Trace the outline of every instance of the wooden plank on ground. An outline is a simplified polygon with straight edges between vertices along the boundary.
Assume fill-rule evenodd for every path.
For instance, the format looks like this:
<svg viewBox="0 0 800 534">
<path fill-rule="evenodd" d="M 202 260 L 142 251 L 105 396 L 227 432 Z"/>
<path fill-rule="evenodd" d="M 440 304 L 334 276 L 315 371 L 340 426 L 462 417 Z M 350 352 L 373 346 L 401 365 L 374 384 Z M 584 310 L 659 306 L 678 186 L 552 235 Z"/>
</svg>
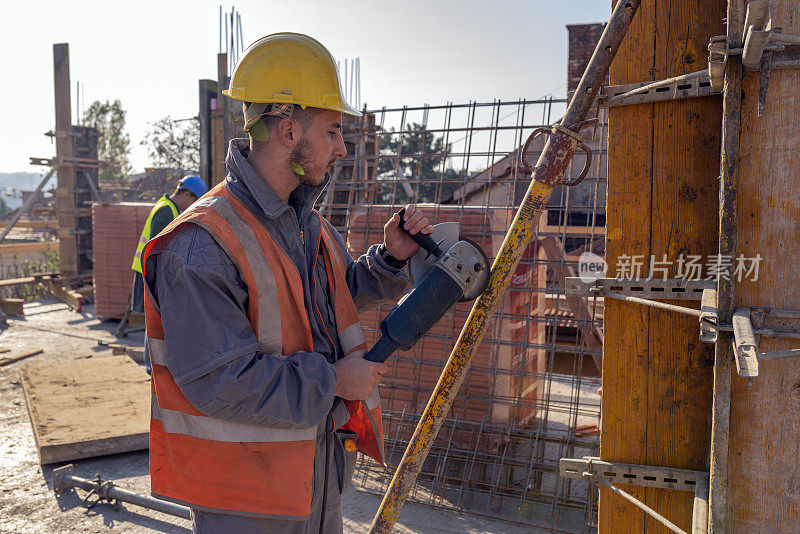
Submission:
<svg viewBox="0 0 800 534">
<path fill-rule="evenodd" d="M 52 295 L 68 305 L 74 310 L 80 313 L 83 311 L 83 305 L 84 295 L 76 291 L 63 286 L 59 283 L 50 279 L 45 285 L 47 289 Z"/>
<path fill-rule="evenodd" d="M 12 298 L 0 298 L 0 309 L 5 315 L 10 316 L 24 316 L 24 299 Z"/>
<path fill-rule="evenodd" d="M 138 363 L 145 363 L 144 354 L 144 347 L 137 347 L 119 344 L 109 344 L 108 347 L 112 350 L 112 354 L 116 356 L 123 355 L 130 357 L 134 361 Z"/>
<path fill-rule="evenodd" d="M 53 362 L 39 362 L 24 366 L 20 373 L 41 463 L 45 464 L 138 450 L 148 448 L 150 409 L 150 380 L 146 372 L 130 359 L 110 356 Z"/>
<path fill-rule="evenodd" d="M 717 97 L 624 106 L 609 110 L 609 137 L 607 233 L 609 276 L 648 277 L 651 257 L 672 262 L 668 276 L 677 276 L 676 261 L 680 255 L 701 255 L 704 261 L 717 250 L 717 177 L 719 170 L 721 103 Z M 708 419 L 711 401 L 713 348 L 698 343 L 698 319 L 612 299 L 605 299 L 601 449 L 602 460 L 707 471 L 709 439 Z M 708 38 L 723 33 L 724 1 L 667 0 L 643 2 L 612 66 L 610 84 L 615 85 L 668 78 L 705 68 Z M 620 497 L 601 488 L 599 532 L 667 532 L 666 528 Z M 689 493 L 629 486 L 623 488 L 685 530 L 691 531 L 692 499 Z M 640 273 L 618 271 L 625 257 L 637 256 L 642 265 Z"/>
<path fill-rule="evenodd" d="M 800 219 L 800 191 L 797 186 L 800 139 L 800 69 L 773 70 L 770 77 L 764 117 L 757 118 L 758 73 L 744 74 L 738 200 L 738 254 L 748 258 L 762 256 L 757 280 L 747 277 L 736 285 L 736 306 L 767 306 L 775 309 L 800 310 L 800 264 L 796 256 Z M 728 533 L 756 532 L 787 533 L 800 531 L 800 366 L 800 357 L 759 362 L 759 374 L 748 387 L 748 380 L 738 377 L 734 368 L 731 386 L 731 404 L 727 505 Z M 794 0 L 772 0 L 772 27 L 782 27 L 782 33 L 800 35 L 800 5 Z M 800 348 L 797 340 L 761 337 L 760 352 Z"/>
<path fill-rule="evenodd" d="M 19 354 L 13 354 L 4 357 L 0 357 L 0 367 L 8 365 L 39 354 L 43 353 L 45 351 L 42 349 L 36 349 L 34 350 L 28 350 L 23 352 Z M 1 352 L 11 352 L 7 349 L 0 350 L 0 351 Z"/>
</svg>

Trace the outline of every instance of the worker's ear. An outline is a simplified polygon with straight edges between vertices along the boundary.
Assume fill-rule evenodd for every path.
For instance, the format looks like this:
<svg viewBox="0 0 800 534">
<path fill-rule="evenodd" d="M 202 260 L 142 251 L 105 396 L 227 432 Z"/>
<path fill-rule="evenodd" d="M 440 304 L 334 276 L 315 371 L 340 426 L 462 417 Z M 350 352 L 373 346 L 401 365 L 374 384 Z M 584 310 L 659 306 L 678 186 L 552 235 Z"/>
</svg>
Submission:
<svg viewBox="0 0 800 534">
<path fill-rule="evenodd" d="M 300 125 L 298 122 L 289 118 L 283 118 L 278 124 L 275 129 L 275 137 L 278 141 L 280 143 L 288 148 L 293 149 L 302 137 L 302 133 Z"/>
</svg>

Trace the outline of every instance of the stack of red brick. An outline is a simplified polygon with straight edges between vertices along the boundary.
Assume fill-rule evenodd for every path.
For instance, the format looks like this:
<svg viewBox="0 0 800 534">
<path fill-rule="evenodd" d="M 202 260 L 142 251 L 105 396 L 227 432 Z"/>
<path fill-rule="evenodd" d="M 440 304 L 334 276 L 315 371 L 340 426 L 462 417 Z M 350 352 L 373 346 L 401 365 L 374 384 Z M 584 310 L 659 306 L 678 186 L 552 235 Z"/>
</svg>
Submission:
<svg viewBox="0 0 800 534">
<path fill-rule="evenodd" d="M 97 315 L 103 319 L 120 318 L 128 307 L 134 276 L 131 265 L 141 233 L 152 206 L 150 203 L 95 203 L 92 208 L 93 232 L 93 275 L 94 293 Z"/>
<path fill-rule="evenodd" d="M 527 343 L 544 343 L 544 324 L 528 318 L 544 312 L 544 294 L 531 291 L 539 284 L 544 284 L 544 266 L 534 263 L 536 247 L 532 246 L 517 270 L 504 300 L 502 320 L 493 319 L 473 361 L 470 372 L 450 412 L 451 417 L 481 425 L 526 425 L 536 414 L 536 404 L 540 393 L 541 377 L 536 375 L 544 372 L 545 356 L 543 351 L 526 347 Z M 406 415 L 421 414 L 440 375 L 473 304 L 458 303 L 411 351 L 400 353 L 388 361 L 390 370 L 383 380 L 380 388 L 384 409 Z M 461 234 L 475 242 L 492 258 L 498 251 L 514 212 L 505 208 L 456 207 L 430 205 L 422 207 L 433 222 L 460 221 Z M 365 206 L 352 210 L 348 228 L 347 244 L 354 258 L 361 254 L 371 245 L 383 241 L 383 226 L 393 210 L 390 206 Z M 369 346 L 379 338 L 379 324 L 395 303 L 391 303 L 360 314 Z M 386 430 L 393 437 L 408 439 L 414 427 Z M 470 442 L 474 433 L 466 429 L 450 438 L 463 444 Z"/>
</svg>

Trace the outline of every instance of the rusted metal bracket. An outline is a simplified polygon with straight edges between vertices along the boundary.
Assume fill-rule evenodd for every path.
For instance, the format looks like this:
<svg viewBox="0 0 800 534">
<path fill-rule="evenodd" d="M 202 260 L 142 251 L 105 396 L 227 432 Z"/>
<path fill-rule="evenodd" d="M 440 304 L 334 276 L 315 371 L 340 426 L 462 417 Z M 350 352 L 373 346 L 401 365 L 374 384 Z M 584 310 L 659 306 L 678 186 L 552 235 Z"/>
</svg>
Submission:
<svg viewBox="0 0 800 534">
<path fill-rule="evenodd" d="M 711 75 L 711 84 L 717 90 L 722 91 L 725 66 L 730 55 L 741 55 L 742 66 L 744 71 L 759 72 L 758 117 L 763 116 L 771 72 L 774 69 L 800 68 L 800 36 L 782 34 L 780 28 L 772 28 L 772 14 L 768 0 L 754 0 L 748 3 L 742 38 L 743 48 L 731 48 L 728 39 L 724 36 L 715 36 L 709 44 L 709 71 Z M 712 57 L 716 65 L 712 68 Z"/>
<path fill-rule="evenodd" d="M 759 343 L 756 336 L 778 337 L 800 339 L 800 311 L 780 310 L 773 310 L 769 308 L 754 307 L 752 308 L 739 308 L 734 312 L 732 320 L 732 328 L 734 335 L 733 343 L 736 366 L 738 375 L 747 378 L 753 378 L 759 375 L 759 362 L 792 357 L 800 356 L 800 349 L 792 349 L 763 353 L 759 352 Z"/>
<path fill-rule="evenodd" d="M 561 478 L 578 479 L 586 479 L 604 485 L 620 496 L 626 499 L 656 519 L 672 531 L 677 533 L 688 534 L 638 499 L 618 488 L 615 484 L 623 484 L 691 492 L 695 494 L 693 514 L 692 533 L 706 533 L 708 525 L 708 499 L 709 477 L 708 473 L 690 470 L 603 461 L 596 457 L 584 457 L 580 459 L 561 458 L 559 464 L 559 474 Z"/>
<path fill-rule="evenodd" d="M 800 339 L 800 311 L 776 310 L 765 307 L 738 308 L 733 315 L 731 324 L 719 324 L 718 316 L 716 280 L 704 280 L 666 279 L 661 280 L 600 278 L 590 281 L 585 281 L 578 277 L 566 277 L 565 282 L 566 294 L 570 296 L 588 297 L 599 296 L 616 299 L 698 317 L 700 322 L 700 341 L 707 343 L 716 343 L 719 331 L 734 332 L 733 344 L 738 375 L 749 379 L 758 376 L 758 362 L 790 357 L 800 356 L 800 348 L 764 353 L 759 353 L 757 336 L 778 337 Z M 700 309 L 664 303 L 653 299 L 701 301 Z"/>
<path fill-rule="evenodd" d="M 576 148 L 580 148 L 584 152 L 586 159 L 583 169 L 577 178 L 572 181 L 563 181 L 558 184 L 548 183 L 553 186 L 557 185 L 574 186 L 581 183 L 591 168 L 592 152 L 583 142 L 580 130 L 597 122 L 597 119 L 589 119 L 567 127 L 563 126 L 559 123 L 554 124 L 549 128 L 543 127 L 535 128 L 523 145 L 520 154 L 520 168 L 523 173 L 532 173 L 533 171 L 526 162 L 527 153 L 533 140 L 540 135 L 548 135 L 548 143 L 553 145 L 554 149 L 560 152 L 569 151 L 573 154 Z M 542 165 L 557 166 L 554 171 L 563 174 L 571 160 L 561 158 L 552 163 L 542 161 L 542 157 L 535 167 Z"/>
<path fill-rule="evenodd" d="M 744 71 L 759 71 L 758 117 L 763 116 L 771 71 L 777 69 L 800 68 L 800 36 L 781 34 L 779 28 L 772 28 L 772 16 L 768 0 L 753 0 L 748 4 L 741 47 L 731 47 L 727 36 L 722 35 L 711 37 L 708 47 L 709 54 L 707 69 L 655 82 L 642 82 L 631 84 L 603 87 L 600 92 L 599 105 L 606 108 L 626 105 L 700 97 L 722 94 L 725 71 L 729 56 L 740 56 Z"/>
<path fill-rule="evenodd" d="M 586 297 L 602 296 L 690 315 L 698 317 L 700 322 L 699 340 L 705 343 L 715 343 L 717 339 L 718 312 L 716 305 L 716 282 L 711 280 L 667 279 L 630 279 L 600 278 L 590 281 L 585 281 L 578 277 L 566 277 L 565 282 L 566 295 Z M 701 301 L 700 310 L 661 302 L 653 299 Z"/>
<path fill-rule="evenodd" d="M 599 102 L 600 107 L 606 108 L 650 102 L 665 101 L 708 96 L 721 92 L 712 86 L 709 73 L 706 69 L 693 73 L 655 82 L 641 82 L 629 84 L 602 87 Z"/>
</svg>

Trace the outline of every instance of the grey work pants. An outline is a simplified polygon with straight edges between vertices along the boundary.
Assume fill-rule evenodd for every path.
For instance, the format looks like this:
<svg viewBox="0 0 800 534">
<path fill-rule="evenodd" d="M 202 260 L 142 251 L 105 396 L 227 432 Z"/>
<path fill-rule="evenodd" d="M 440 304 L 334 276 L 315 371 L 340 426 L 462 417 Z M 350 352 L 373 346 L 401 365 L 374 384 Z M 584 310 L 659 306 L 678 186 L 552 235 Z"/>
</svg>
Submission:
<svg viewBox="0 0 800 534">
<path fill-rule="evenodd" d="M 355 437 L 352 432 L 338 430 L 334 432 L 327 431 L 317 436 L 315 459 L 311 517 L 306 521 L 297 521 L 228 515 L 192 509 L 192 532 L 198 534 L 240 533 L 331 534 L 339 534 L 343 533 L 341 502 L 341 496 L 351 483 L 357 453 L 344 451 L 343 440 L 347 437 Z M 329 414 L 327 425 L 332 429 L 332 419 Z M 326 472 L 326 457 L 328 467 Z"/>
</svg>

